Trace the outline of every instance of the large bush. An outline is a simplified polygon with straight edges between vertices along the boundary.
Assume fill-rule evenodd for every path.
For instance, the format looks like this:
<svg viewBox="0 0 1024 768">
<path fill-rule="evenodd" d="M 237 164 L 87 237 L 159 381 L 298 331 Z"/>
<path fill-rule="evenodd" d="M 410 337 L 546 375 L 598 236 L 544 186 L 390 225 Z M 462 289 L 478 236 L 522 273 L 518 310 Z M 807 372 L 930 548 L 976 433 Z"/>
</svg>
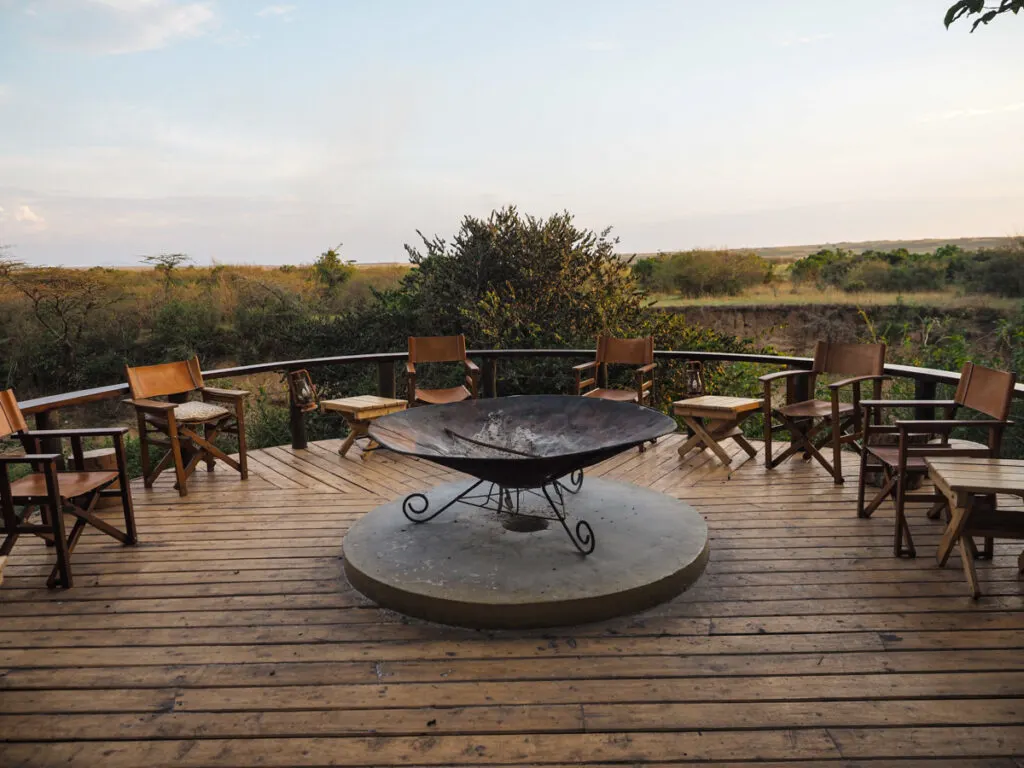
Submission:
<svg viewBox="0 0 1024 768">
<path fill-rule="evenodd" d="M 690 297 L 736 295 L 753 286 L 770 282 L 772 275 L 772 263 L 751 252 L 724 250 L 691 250 L 661 255 L 658 259 L 642 260 L 633 271 L 649 287 L 655 290 L 674 293 Z"/>
</svg>

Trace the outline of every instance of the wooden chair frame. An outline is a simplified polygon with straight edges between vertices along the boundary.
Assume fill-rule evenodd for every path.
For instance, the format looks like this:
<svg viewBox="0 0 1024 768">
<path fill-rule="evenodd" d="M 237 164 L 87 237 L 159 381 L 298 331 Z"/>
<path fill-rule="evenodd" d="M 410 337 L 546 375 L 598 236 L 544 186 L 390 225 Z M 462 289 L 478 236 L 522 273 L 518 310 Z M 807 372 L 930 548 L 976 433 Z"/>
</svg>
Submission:
<svg viewBox="0 0 1024 768">
<path fill-rule="evenodd" d="M 0 515 L 2 519 L 4 539 L 0 545 L 0 558 L 8 556 L 21 535 L 37 535 L 56 551 L 56 563 L 47 579 L 47 587 L 73 587 L 71 556 L 86 526 L 90 525 L 124 544 L 133 545 L 138 542 L 123 437 L 128 432 L 127 428 L 28 430 L 11 389 L 0 393 L 0 437 L 14 436 L 20 439 L 27 453 L 19 456 L 0 456 Z M 90 472 L 85 469 L 82 439 L 87 437 L 109 437 L 113 440 L 117 464 L 116 472 Z M 96 502 L 102 497 L 117 497 L 121 500 L 126 530 L 121 530 L 95 515 Z M 60 454 L 40 452 L 41 440 L 70 439 L 72 451 L 72 469 L 64 472 L 58 468 L 64 457 Z M 34 470 L 33 474 L 12 483 L 8 474 L 9 466 L 28 463 Z M 76 518 L 69 534 L 65 531 L 64 513 Z M 30 522 L 31 514 L 39 509 L 41 523 Z"/>
<path fill-rule="evenodd" d="M 436 337 L 408 337 L 408 360 L 406 366 L 407 393 L 409 407 L 424 404 L 439 404 L 479 398 L 480 368 L 467 357 L 466 352 L 465 336 L 461 334 L 456 336 Z M 465 375 L 463 384 L 453 388 L 443 389 L 417 389 L 417 376 L 416 367 L 417 363 L 460 363 L 464 366 Z"/>
<path fill-rule="evenodd" d="M 574 395 L 607 399 L 624 399 L 617 394 L 628 390 L 608 389 L 608 365 L 636 366 L 634 372 L 635 383 L 631 400 L 642 405 L 653 402 L 655 381 L 654 343 L 652 336 L 637 338 L 620 339 L 603 334 L 598 337 L 594 361 L 573 366 L 574 378 Z M 589 371 L 590 377 L 583 378 Z"/>
<path fill-rule="evenodd" d="M 907 501 L 927 501 L 933 503 L 926 516 L 935 520 L 948 505 L 946 497 L 937 491 L 910 493 L 908 489 L 910 478 L 929 474 L 925 462 L 912 463 L 914 459 L 930 457 L 953 458 L 999 458 L 1004 431 L 1012 424 L 1008 419 L 1016 379 L 1013 373 L 987 368 L 968 362 L 964 366 L 953 400 L 907 401 L 866 400 L 861 403 L 865 413 L 857 507 L 859 517 L 868 518 L 889 497 L 892 501 L 895 511 L 893 552 L 895 556 L 917 556 L 905 511 Z M 887 409 L 915 407 L 943 408 L 945 418 L 928 420 L 899 420 L 891 425 L 882 423 L 881 413 Z M 984 428 L 988 432 L 986 445 L 950 445 L 950 435 L 956 427 Z M 883 485 L 872 500 L 866 504 L 866 476 L 872 472 L 882 472 Z M 878 435 L 898 435 L 895 462 L 891 451 L 876 445 Z M 987 419 L 956 419 L 957 413 L 961 408 L 991 417 Z M 915 444 L 912 439 L 917 436 L 941 438 L 939 443 Z M 984 553 L 990 557 L 993 545 L 991 539 L 986 539 Z"/>
<path fill-rule="evenodd" d="M 145 487 L 149 489 L 164 470 L 173 465 L 176 477 L 175 486 L 181 496 L 187 496 L 187 481 L 201 461 L 205 461 L 208 472 L 214 471 L 216 458 L 239 472 L 243 480 L 248 478 L 245 431 L 244 402 L 249 392 L 204 386 L 197 356 L 191 360 L 136 368 L 126 367 L 132 398 L 126 401 L 135 408 L 138 421 L 141 460 Z M 223 405 L 228 413 L 199 422 L 182 422 L 175 418 L 175 408 L 187 399 L 191 392 L 198 392 L 203 402 Z M 220 434 L 233 434 L 237 436 L 239 451 L 237 461 L 217 447 L 213 441 Z M 150 459 L 149 446 L 165 447 L 167 451 L 154 466 Z M 167 397 L 168 401 L 155 400 L 154 397 Z M 159 434 L 166 438 L 153 438 Z"/>
<path fill-rule="evenodd" d="M 812 369 L 782 371 L 760 377 L 764 390 L 765 440 L 765 467 L 771 470 L 795 454 L 802 453 L 805 460 L 813 458 L 831 474 L 837 486 L 844 482 L 842 470 L 842 446 L 852 444 L 859 453 L 857 441 L 862 434 L 861 384 L 872 381 L 875 400 L 880 398 L 882 384 L 888 377 L 883 374 L 886 348 L 884 344 L 839 344 L 820 341 L 816 344 Z M 823 373 L 848 377 L 829 384 L 830 401 L 815 400 L 813 396 L 818 379 Z M 791 437 L 790 446 L 778 456 L 773 456 L 772 433 L 778 429 L 789 430 Z M 779 380 L 787 381 L 785 405 L 775 406 L 772 401 L 772 385 Z M 805 384 L 809 399 L 796 401 L 797 382 Z M 852 389 L 852 405 L 841 402 L 840 395 L 845 388 Z M 830 445 L 832 449 L 831 463 L 821 454 L 821 449 Z M 777 416 L 782 423 L 774 423 Z"/>
</svg>

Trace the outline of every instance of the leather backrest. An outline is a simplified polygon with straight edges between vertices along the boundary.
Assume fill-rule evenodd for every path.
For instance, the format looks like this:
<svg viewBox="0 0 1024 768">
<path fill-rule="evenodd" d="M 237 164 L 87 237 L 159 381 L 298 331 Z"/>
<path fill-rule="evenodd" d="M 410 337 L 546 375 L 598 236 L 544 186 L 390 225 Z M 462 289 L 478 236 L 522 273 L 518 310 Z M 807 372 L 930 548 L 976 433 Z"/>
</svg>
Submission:
<svg viewBox="0 0 1024 768">
<path fill-rule="evenodd" d="M 13 389 L 8 389 L 0 392 L 0 438 L 7 437 L 15 433 L 27 430 L 27 425 L 18 405 Z"/>
<path fill-rule="evenodd" d="M 654 353 L 653 336 L 637 338 L 615 338 L 610 336 L 602 335 L 598 338 L 597 355 L 597 362 L 604 363 L 641 366 L 654 362 Z"/>
<path fill-rule="evenodd" d="M 954 400 L 962 406 L 978 411 L 998 420 L 1005 420 L 1009 415 L 1015 382 L 1015 373 L 985 367 L 969 362 L 964 365 Z"/>
<path fill-rule="evenodd" d="M 149 398 L 180 394 L 192 391 L 204 386 L 197 356 L 190 360 L 139 367 L 127 367 L 126 371 L 131 392 L 133 398 Z"/>
<path fill-rule="evenodd" d="M 816 373 L 835 374 L 849 377 L 875 375 L 882 375 L 884 371 L 886 344 L 853 344 L 818 341 L 815 348 L 813 370 Z"/>
<path fill-rule="evenodd" d="M 411 363 L 460 362 L 466 359 L 465 337 L 461 334 L 457 336 L 431 337 L 409 337 L 408 344 L 408 358 Z"/>
</svg>

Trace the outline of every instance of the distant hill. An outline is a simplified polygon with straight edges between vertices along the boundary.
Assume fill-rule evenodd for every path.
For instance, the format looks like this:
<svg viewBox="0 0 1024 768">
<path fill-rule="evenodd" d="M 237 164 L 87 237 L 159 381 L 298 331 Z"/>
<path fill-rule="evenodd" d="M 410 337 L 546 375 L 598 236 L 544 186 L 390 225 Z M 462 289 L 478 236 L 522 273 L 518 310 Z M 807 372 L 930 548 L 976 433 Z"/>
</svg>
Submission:
<svg viewBox="0 0 1024 768">
<path fill-rule="evenodd" d="M 825 248 L 850 250 L 856 252 L 869 250 L 886 251 L 903 248 L 912 253 L 921 253 L 930 252 L 943 245 L 956 245 L 967 251 L 973 251 L 985 248 L 1005 247 L 1018 238 L 1006 237 L 979 237 L 977 238 L 924 239 L 912 240 L 888 240 L 824 243 L 820 244 L 765 247 L 752 247 L 729 249 L 739 251 L 751 251 L 766 259 L 782 261 L 792 261 L 809 255 Z M 655 256 L 656 253 L 637 254 L 638 257 Z"/>
</svg>

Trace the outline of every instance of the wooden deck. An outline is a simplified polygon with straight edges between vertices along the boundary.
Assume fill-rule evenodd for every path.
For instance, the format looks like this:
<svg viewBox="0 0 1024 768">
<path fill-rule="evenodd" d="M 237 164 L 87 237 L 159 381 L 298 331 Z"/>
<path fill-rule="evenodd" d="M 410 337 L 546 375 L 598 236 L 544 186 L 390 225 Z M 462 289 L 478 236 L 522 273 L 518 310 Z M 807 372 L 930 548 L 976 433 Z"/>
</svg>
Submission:
<svg viewBox="0 0 1024 768">
<path fill-rule="evenodd" d="M 768 474 L 756 458 L 729 475 L 706 454 L 682 464 L 672 435 L 644 454 L 626 453 L 592 471 L 677 495 L 695 505 L 711 524 L 713 553 L 705 576 L 681 598 L 647 613 L 597 625 L 534 632 L 479 632 L 428 625 L 379 610 L 347 587 L 338 557 L 346 527 L 377 503 L 455 476 L 432 465 L 380 452 L 363 462 L 355 450 L 341 460 L 334 440 L 298 452 L 281 446 L 252 453 L 249 482 L 228 471 L 196 474 L 189 497 L 181 501 L 165 480 L 156 491 L 135 491 L 141 544 L 127 549 L 94 532 L 87 533 L 73 558 L 76 586 L 71 592 L 48 592 L 42 585 L 50 556 L 37 541 L 18 544 L 6 566 L 0 606 L 0 766 L 132 766 L 510 765 L 648 764 L 803 760 L 811 765 L 944 758 L 957 764 L 1021 768 L 1024 751 L 1024 587 L 1014 568 L 1020 544 L 997 543 L 995 561 L 978 565 L 985 596 L 976 603 L 969 598 L 958 560 L 939 571 L 932 556 L 942 528 L 914 507 L 910 516 L 920 557 L 912 562 L 891 556 L 892 512 L 884 507 L 869 521 L 855 517 L 855 482 L 837 490 L 821 468 L 795 460 Z"/>
</svg>

